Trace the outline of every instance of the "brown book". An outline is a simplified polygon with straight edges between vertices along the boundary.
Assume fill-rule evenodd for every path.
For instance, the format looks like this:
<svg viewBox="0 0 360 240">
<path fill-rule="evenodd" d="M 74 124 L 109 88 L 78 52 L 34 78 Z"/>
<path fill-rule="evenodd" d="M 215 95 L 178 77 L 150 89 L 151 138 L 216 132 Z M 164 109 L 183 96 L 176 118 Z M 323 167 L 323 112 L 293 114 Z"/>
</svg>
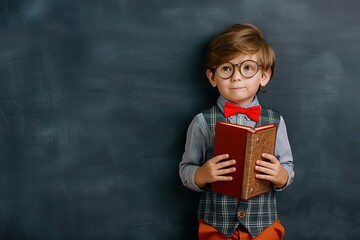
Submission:
<svg viewBox="0 0 360 240">
<path fill-rule="evenodd" d="M 269 181 L 255 178 L 256 170 L 255 172 L 256 160 L 262 159 L 261 154 L 264 153 L 268 153 L 274 155 L 276 138 L 276 126 L 271 124 L 253 128 L 245 126 L 223 122 L 216 123 L 215 136 L 214 156 L 227 153 L 229 155 L 229 159 L 236 159 L 236 172 L 227 175 L 233 177 L 233 181 L 219 181 L 211 184 L 211 191 L 232 196 L 236 198 L 247 200 L 255 196 L 268 192 L 271 185 Z"/>
</svg>

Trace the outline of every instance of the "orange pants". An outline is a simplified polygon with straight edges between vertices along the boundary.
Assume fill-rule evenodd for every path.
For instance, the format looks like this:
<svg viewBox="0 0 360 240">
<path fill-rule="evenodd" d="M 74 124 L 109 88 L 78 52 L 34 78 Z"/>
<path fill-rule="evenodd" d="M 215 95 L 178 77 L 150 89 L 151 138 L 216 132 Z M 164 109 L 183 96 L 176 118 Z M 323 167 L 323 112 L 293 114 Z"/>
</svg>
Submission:
<svg viewBox="0 0 360 240">
<path fill-rule="evenodd" d="M 285 232 L 284 228 L 279 220 L 276 221 L 271 225 L 254 238 L 241 226 L 236 229 L 231 238 L 223 234 L 219 231 L 206 223 L 199 218 L 199 227 L 198 231 L 199 235 L 199 240 L 254 240 L 282 240 Z"/>
</svg>

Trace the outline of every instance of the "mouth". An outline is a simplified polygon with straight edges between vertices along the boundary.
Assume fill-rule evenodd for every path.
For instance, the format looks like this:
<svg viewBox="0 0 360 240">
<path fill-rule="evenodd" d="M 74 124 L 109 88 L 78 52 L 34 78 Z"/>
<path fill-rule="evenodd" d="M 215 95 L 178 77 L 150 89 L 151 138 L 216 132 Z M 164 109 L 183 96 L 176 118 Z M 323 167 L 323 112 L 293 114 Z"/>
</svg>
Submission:
<svg viewBox="0 0 360 240">
<path fill-rule="evenodd" d="M 231 87 L 232 90 L 238 90 L 245 89 L 245 87 L 235 86 L 237 87 Z"/>
</svg>

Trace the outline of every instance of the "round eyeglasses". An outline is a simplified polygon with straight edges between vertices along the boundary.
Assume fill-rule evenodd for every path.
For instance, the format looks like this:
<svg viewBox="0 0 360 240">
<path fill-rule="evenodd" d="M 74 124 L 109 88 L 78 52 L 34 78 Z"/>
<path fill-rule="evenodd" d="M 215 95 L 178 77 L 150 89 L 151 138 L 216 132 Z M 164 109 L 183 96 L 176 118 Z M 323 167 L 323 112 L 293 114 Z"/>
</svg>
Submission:
<svg viewBox="0 0 360 240">
<path fill-rule="evenodd" d="M 262 66 L 260 65 L 256 62 L 252 60 L 246 60 L 238 64 L 233 64 L 229 62 L 220 65 L 212 69 L 220 78 L 224 79 L 228 79 L 233 76 L 235 69 L 235 67 L 239 67 L 240 71 L 240 74 L 245 78 L 251 78 L 256 75 L 258 71 Z"/>
</svg>

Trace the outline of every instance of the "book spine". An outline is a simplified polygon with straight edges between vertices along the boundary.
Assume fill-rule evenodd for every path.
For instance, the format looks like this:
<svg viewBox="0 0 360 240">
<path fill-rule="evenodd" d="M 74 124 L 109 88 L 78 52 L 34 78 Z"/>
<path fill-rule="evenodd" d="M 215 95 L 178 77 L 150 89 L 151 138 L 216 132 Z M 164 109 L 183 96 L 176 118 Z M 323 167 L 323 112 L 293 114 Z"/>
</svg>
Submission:
<svg viewBox="0 0 360 240">
<path fill-rule="evenodd" d="M 251 178 L 253 177 L 254 167 L 254 163 L 252 163 L 254 148 L 254 142 L 257 134 L 253 134 L 249 132 L 247 134 L 246 148 L 244 166 L 243 181 L 241 198 L 246 200 L 249 199 L 253 191 L 253 189 L 251 189 Z"/>
</svg>

